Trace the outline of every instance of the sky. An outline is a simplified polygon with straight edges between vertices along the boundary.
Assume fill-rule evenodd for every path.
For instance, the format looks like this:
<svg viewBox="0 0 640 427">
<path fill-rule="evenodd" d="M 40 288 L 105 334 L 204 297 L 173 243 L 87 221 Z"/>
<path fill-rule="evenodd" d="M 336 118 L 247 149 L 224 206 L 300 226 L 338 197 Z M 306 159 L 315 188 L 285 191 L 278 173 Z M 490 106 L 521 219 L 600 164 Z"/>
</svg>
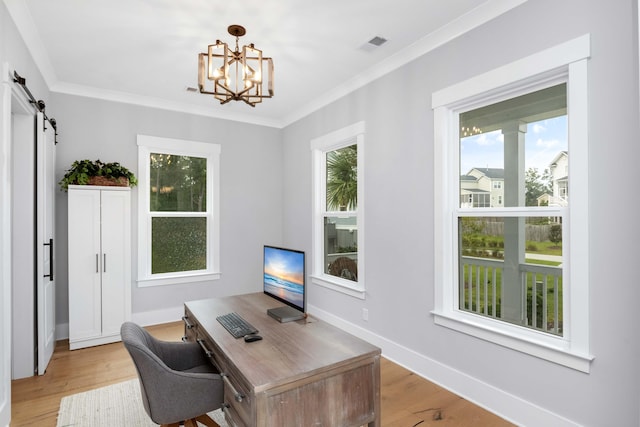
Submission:
<svg viewBox="0 0 640 427">
<path fill-rule="evenodd" d="M 265 247 L 264 256 L 264 272 L 271 275 L 294 283 L 304 284 L 304 255 L 302 252 L 285 250 L 276 248 Z"/>
<path fill-rule="evenodd" d="M 550 163 L 560 151 L 568 151 L 567 122 L 567 116 L 558 117 L 528 124 L 525 140 L 525 170 L 536 167 L 540 173 L 549 168 Z M 460 173 L 465 174 L 475 167 L 504 168 L 503 155 L 504 142 L 502 133 L 497 131 L 466 137 L 461 140 L 460 164 Z"/>
</svg>

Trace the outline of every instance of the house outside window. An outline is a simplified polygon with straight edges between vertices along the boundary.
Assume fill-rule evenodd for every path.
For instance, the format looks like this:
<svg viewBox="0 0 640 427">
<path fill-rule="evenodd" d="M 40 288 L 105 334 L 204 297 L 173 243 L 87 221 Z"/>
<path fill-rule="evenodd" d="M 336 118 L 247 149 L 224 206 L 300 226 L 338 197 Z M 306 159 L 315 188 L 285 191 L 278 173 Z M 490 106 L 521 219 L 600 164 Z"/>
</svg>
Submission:
<svg viewBox="0 0 640 427">
<path fill-rule="evenodd" d="M 364 121 L 312 140 L 311 145 L 313 163 L 314 203 L 313 248 L 311 281 L 315 283 L 360 298 L 364 298 L 364 265 L 363 240 L 364 232 L 363 209 L 364 204 L 363 195 Z"/>
<path fill-rule="evenodd" d="M 549 201 L 549 205 L 567 206 L 568 202 L 568 152 L 562 151 L 554 158 L 549 167 L 551 178 L 552 196 Z"/>
<path fill-rule="evenodd" d="M 586 73 L 590 37 L 584 36 L 437 92 L 433 96 L 435 131 L 435 297 L 434 320 L 438 324 L 588 373 L 592 357 L 589 352 L 588 258 L 588 185 L 587 82 Z M 564 153 L 570 167 L 561 169 L 572 173 L 561 178 L 572 194 L 571 204 L 555 205 L 541 203 L 558 183 L 547 169 L 552 159 L 542 162 L 538 159 L 546 152 L 557 157 Z M 477 188 L 470 185 L 469 175 L 480 177 L 483 170 L 484 179 L 501 174 L 501 190 L 496 205 L 481 206 L 467 196 L 481 191 L 481 178 L 476 178 Z M 543 147 L 535 138 L 527 144 L 528 137 L 546 127 L 555 128 L 560 145 Z M 482 138 L 482 143 L 474 143 L 474 139 Z"/>
<path fill-rule="evenodd" d="M 219 278 L 219 222 L 218 218 L 219 206 L 219 161 L 220 145 L 214 144 L 138 135 L 139 167 L 139 191 L 138 286 L 149 286 L 208 280 Z"/>
</svg>

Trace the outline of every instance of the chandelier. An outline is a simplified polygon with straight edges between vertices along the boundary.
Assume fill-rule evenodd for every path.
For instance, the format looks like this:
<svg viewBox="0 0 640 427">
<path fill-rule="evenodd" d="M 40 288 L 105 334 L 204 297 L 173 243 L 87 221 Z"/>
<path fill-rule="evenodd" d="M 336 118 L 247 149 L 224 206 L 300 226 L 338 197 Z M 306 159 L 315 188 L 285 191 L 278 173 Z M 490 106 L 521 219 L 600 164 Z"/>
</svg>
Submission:
<svg viewBox="0 0 640 427">
<path fill-rule="evenodd" d="M 246 32 L 245 28 L 239 25 L 230 25 L 228 29 L 229 34 L 236 37 L 235 51 L 230 50 L 227 44 L 217 39 L 216 43 L 208 46 L 208 53 L 199 53 L 198 79 L 199 91 L 204 94 L 211 94 L 223 104 L 233 100 L 238 101 L 243 101 L 253 107 L 258 103 L 262 102 L 263 98 L 271 98 L 273 94 L 273 63 L 272 58 L 263 57 L 261 50 L 255 48 L 254 44 L 250 44 L 239 49 L 238 44 L 239 37 L 244 36 Z"/>
</svg>

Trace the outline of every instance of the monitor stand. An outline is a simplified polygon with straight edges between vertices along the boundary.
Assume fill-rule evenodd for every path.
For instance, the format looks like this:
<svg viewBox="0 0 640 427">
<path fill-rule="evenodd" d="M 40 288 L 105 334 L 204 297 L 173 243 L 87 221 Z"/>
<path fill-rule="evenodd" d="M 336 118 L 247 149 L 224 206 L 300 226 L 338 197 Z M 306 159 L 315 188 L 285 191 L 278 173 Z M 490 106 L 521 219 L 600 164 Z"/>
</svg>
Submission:
<svg viewBox="0 0 640 427">
<path fill-rule="evenodd" d="M 287 306 L 281 306 L 283 307 L 272 308 L 267 310 L 267 314 L 271 317 L 277 320 L 282 323 L 299 320 L 304 318 L 305 314 L 291 307 Z"/>
</svg>

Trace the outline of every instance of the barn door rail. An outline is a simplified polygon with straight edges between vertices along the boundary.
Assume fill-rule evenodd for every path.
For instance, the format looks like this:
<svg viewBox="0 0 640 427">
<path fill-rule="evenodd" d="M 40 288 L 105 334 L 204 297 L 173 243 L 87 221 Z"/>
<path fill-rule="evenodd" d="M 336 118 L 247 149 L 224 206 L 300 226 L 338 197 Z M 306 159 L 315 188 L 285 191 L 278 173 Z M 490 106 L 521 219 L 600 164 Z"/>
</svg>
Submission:
<svg viewBox="0 0 640 427">
<path fill-rule="evenodd" d="M 54 141 L 56 145 L 58 143 L 57 138 L 57 124 L 55 118 L 50 118 L 46 115 L 45 110 L 46 106 L 44 100 L 37 100 L 33 95 L 29 89 L 26 84 L 26 79 L 22 77 L 14 70 L 14 77 L 13 81 L 21 86 L 25 93 L 29 99 L 30 103 L 34 105 L 38 111 L 42 113 L 46 122 L 47 120 L 54 129 Z"/>
</svg>

